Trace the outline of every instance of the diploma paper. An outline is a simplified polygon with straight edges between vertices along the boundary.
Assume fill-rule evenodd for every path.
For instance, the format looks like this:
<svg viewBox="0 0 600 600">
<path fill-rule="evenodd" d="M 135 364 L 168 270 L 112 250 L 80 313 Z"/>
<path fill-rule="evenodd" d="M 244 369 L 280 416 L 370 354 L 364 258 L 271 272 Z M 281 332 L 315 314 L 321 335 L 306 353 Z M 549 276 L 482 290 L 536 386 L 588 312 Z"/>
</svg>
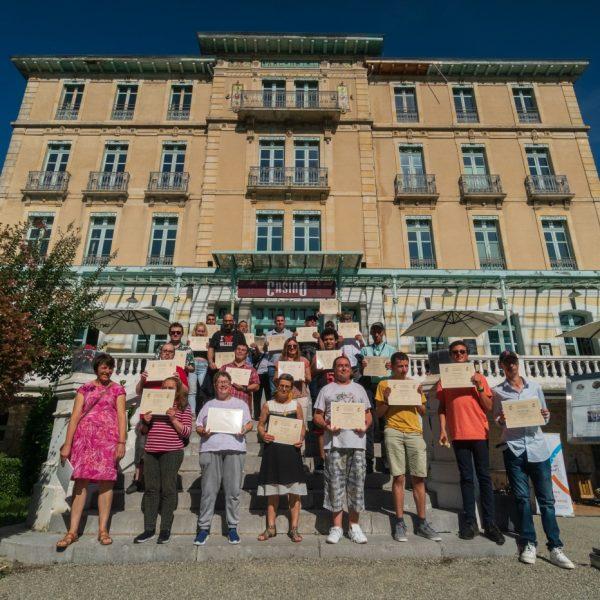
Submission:
<svg viewBox="0 0 600 600">
<path fill-rule="evenodd" d="M 387 384 L 390 389 L 390 394 L 388 400 L 388 404 L 391 406 L 422 406 L 422 400 L 421 396 L 418 392 L 419 382 L 410 380 L 399 380 L 387 379 Z"/>
<path fill-rule="evenodd" d="M 342 356 L 342 350 L 341 349 L 337 350 L 318 350 L 316 353 L 316 366 L 318 370 L 332 369 L 334 360 L 339 356 Z"/>
<path fill-rule="evenodd" d="M 235 357 L 235 352 L 215 352 L 215 363 L 219 369 L 223 366 L 230 363 L 234 361 Z"/>
<path fill-rule="evenodd" d="M 474 368 L 472 363 L 453 363 L 449 364 L 440 364 L 440 379 L 442 387 L 447 389 L 458 388 L 472 388 L 474 385 L 471 380 L 474 373 Z"/>
<path fill-rule="evenodd" d="M 184 369 L 186 365 L 186 362 L 188 351 L 181 351 L 179 350 L 175 352 L 175 358 L 174 358 L 176 365 Z"/>
<path fill-rule="evenodd" d="M 527 427 L 532 426 L 544 425 L 545 421 L 541 413 L 541 406 L 538 398 L 533 398 L 529 399 L 502 401 L 502 409 L 504 413 L 507 428 Z"/>
<path fill-rule="evenodd" d="M 174 359 L 170 360 L 149 360 L 146 366 L 146 370 L 148 374 L 147 381 L 162 381 L 167 378 L 172 376 L 176 373 L 177 361 Z"/>
<path fill-rule="evenodd" d="M 251 370 L 242 368 L 229 367 L 225 370 L 230 375 L 232 379 L 232 383 L 243 386 L 249 385 Z"/>
<path fill-rule="evenodd" d="M 240 409 L 230 409 L 211 407 L 209 407 L 206 425 L 206 429 L 213 433 L 220 433 L 239 434 L 242 429 L 243 411 Z"/>
<path fill-rule="evenodd" d="M 189 345 L 192 351 L 207 351 L 208 347 L 208 342 L 210 338 L 209 337 L 191 336 L 189 339 Z"/>
<path fill-rule="evenodd" d="M 336 299 L 321 299 L 319 306 L 319 312 L 324 315 L 337 315 L 340 311 L 340 302 Z"/>
<path fill-rule="evenodd" d="M 341 429 L 365 429 L 365 406 L 361 403 L 335 402 L 331 402 L 331 425 L 334 427 L 338 427 Z"/>
<path fill-rule="evenodd" d="M 283 347 L 286 340 L 286 336 L 282 334 L 276 334 L 267 336 L 266 340 L 268 345 L 268 352 L 279 352 L 283 350 Z"/>
<path fill-rule="evenodd" d="M 273 415 L 269 417 L 269 422 L 268 433 L 274 436 L 275 442 L 283 444 L 293 445 L 299 442 L 301 438 L 303 420 Z"/>
<path fill-rule="evenodd" d="M 369 356 L 365 357 L 366 365 L 363 370 L 363 375 L 367 376 L 382 377 L 388 377 L 388 371 L 385 367 L 386 363 L 390 361 L 390 357 L 376 356 Z"/>
<path fill-rule="evenodd" d="M 359 324 L 355 322 L 347 322 L 343 323 L 338 323 L 338 333 L 345 338 L 350 338 L 354 339 L 356 335 L 361 334 Z"/>
<path fill-rule="evenodd" d="M 250 333 L 244 333 L 245 340 L 247 345 L 250 346 L 254 343 L 255 343 L 255 338 L 254 334 Z"/>
<path fill-rule="evenodd" d="M 72 465 L 68 458 L 63 463 L 60 459 L 57 466 L 56 473 L 59 482 L 64 490 L 65 494 L 67 494 L 72 475 L 74 470 Z"/>
<path fill-rule="evenodd" d="M 304 381 L 305 377 L 305 367 L 303 361 L 278 361 L 278 376 L 279 376 L 285 373 L 292 375 L 295 381 Z"/>
<path fill-rule="evenodd" d="M 317 339 L 313 337 L 313 333 L 318 333 L 317 327 L 306 327 L 302 326 L 295 329 L 297 334 L 296 338 L 297 342 L 302 343 L 317 343 Z"/>
<path fill-rule="evenodd" d="M 140 406 L 140 415 L 150 412 L 154 415 L 166 415 L 167 410 L 173 406 L 175 395 L 175 389 L 158 389 L 160 390 L 145 389 L 143 391 Z"/>
<path fill-rule="evenodd" d="M 212 335 L 216 332 L 220 330 L 220 326 L 216 324 L 212 325 L 213 324 L 208 325 L 207 323 L 206 328 L 208 335 L 208 337 L 212 337 Z"/>
</svg>

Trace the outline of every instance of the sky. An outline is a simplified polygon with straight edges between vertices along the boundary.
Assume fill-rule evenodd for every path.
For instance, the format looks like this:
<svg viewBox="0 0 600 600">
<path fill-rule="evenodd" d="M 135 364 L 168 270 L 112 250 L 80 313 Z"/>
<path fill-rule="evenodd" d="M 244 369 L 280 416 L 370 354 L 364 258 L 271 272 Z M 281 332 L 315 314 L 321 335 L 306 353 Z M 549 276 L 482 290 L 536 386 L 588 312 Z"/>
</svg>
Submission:
<svg viewBox="0 0 600 600">
<path fill-rule="evenodd" d="M 26 81 L 10 62 L 10 56 L 22 54 L 110 54 L 194 55 L 199 53 L 195 32 L 202 31 L 372 33 L 385 35 L 384 56 L 412 58 L 587 59 L 591 64 L 575 85 L 585 124 L 591 126 L 590 137 L 596 164 L 600 164 L 600 44 L 598 40 L 599 0 L 455 0 L 451 2 L 430 0 L 393 1 L 373 0 L 306 0 L 299 2 L 252 0 L 207 3 L 199 0 L 80 0 L 76 2 L 69 0 L 4 0 L 0 5 L 0 137 L 0 165 L 4 160 L 11 133 L 11 123 L 17 116 Z"/>
</svg>

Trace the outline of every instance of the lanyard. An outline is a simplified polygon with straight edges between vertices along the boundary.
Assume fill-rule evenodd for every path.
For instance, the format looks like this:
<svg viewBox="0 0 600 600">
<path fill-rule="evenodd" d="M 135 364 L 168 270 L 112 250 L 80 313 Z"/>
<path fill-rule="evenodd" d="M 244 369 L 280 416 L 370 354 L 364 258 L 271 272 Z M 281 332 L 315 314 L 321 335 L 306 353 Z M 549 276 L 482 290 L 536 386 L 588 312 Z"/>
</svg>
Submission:
<svg viewBox="0 0 600 600">
<path fill-rule="evenodd" d="M 374 358 L 375 357 L 380 357 L 382 353 L 385 348 L 386 344 L 386 342 L 384 342 L 380 350 L 379 349 L 379 353 L 377 353 L 375 348 L 375 344 L 371 344 L 372 349 Z"/>
</svg>

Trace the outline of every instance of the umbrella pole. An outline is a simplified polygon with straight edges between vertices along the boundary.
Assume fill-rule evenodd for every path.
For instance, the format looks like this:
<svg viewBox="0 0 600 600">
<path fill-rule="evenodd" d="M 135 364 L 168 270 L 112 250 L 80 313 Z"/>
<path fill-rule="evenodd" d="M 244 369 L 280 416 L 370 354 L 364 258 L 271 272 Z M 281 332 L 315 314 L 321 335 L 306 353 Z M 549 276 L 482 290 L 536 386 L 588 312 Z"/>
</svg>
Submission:
<svg viewBox="0 0 600 600">
<path fill-rule="evenodd" d="M 502 302 L 504 314 L 508 329 L 511 348 L 512 351 L 515 351 L 515 344 L 510 313 L 508 309 L 507 302 L 505 282 L 503 276 L 500 279 L 500 286 Z"/>
<path fill-rule="evenodd" d="M 396 337 L 396 347 L 399 348 L 400 346 L 400 330 L 398 310 L 397 282 L 396 278 L 392 278 L 392 286 L 393 296 L 392 298 L 394 314 L 395 325 Z"/>
</svg>

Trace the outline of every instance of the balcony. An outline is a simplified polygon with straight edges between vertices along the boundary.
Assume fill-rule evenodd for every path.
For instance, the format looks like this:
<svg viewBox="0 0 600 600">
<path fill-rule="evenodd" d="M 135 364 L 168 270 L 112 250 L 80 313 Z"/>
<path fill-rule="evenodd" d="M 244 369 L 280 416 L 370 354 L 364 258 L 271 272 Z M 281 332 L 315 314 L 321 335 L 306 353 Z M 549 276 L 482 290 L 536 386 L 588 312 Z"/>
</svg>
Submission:
<svg viewBox="0 0 600 600">
<path fill-rule="evenodd" d="M 111 256 L 88 255 L 83 258 L 82 264 L 86 266 L 98 266 L 102 264 L 107 263 Z"/>
<path fill-rule="evenodd" d="M 487 257 L 483 258 L 479 258 L 480 269 L 485 270 L 502 270 L 506 269 L 506 265 L 505 261 L 503 257 Z"/>
<path fill-rule="evenodd" d="M 459 186 L 462 202 L 467 205 L 474 204 L 480 204 L 485 205 L 489 203 L 494 203 L 499 207 L 506 196 L 502 189 L 500 175 L 478 174 L 470 175 L 462 175 L 459 179 Z"/>
<path fill-rule="evenodd" d="M 570 200 L 576 195 L 570 191 L 566 175 L 530 175 L 526 177 L 525 183 L 528 199 L 533 204 L 541 204 L 539 203 L 552 204 L 555 202 L 561 202 L 566 206 L 570 205 Z"/>
<path fill-rule="evenodd" d="M 145 193 L 145 199 L 151 204 L 158 202 L 166 202 L 164 203 L 176 202 L 183 205 L 189 196 L 188 189 L 189 177 L 189 173 L 185 172 L 151 172 L 149 178 L 148 187 Z"/>
<path fill-rule="evenodd" d="M 240 118 L 248 118 L 260 121 L 283 121 L 298 120 L 305 122 L 324 120 L 338 120 L 342 111 L 337 92 L 319 91 L 277 91 L 265 90 L 263 91 L 244 91 L 232 98 L 232 110 L 238 114 Z"/>
<path fill-rule="evenodd" d="M 435 175 L 423 174 L 397 174 L 395 178 L 394 187 L 394 203 L 398 205 L 411 204 L 415 205 L 428 204 L 433 208 L 439 196 L 436 186 Z"/>
<path fill-rule="evenodd" d="M 90 172 L 87 186 L 83 193 L 84 199 L 89 202 L 94 201 L 115 201 L 122 204 L 128 197 L 129 172 Z"/>
<path fill-rule="evenodd" d="M 174 258 L 173 256 L 162 256 L 151 256 L 147 257 L 146 266 L 155 266 L 159 267 L 172 266 Z"/>
<path fill-rule="evenodd" d="M 167 120 L 174 120 L 178 121 L 189 120 L 190 116 L 190 109 L 179 109 L 169 108 L 167 112 Z"/>
<path fill-rule="evenodd" d="M 248 179 L 248 194 L 253 200 L 258 196 L 275 196 L 289 201 L 293 195 L 300 198 L 315 198 L 324 201 L 329 193 L 328 170 L 324 167 L 251 167 Z"/>
<path fill-rule="evenodd" d="M 68 186 L 70 175 L 68 172 L 41 171 L 29 171 L 25 186 L 22 190 L 25 201 L 40 200 L 44 201 L 48 199 L 57 200 L 64 200 L 67 194 Z"/>
<path fill-rule="evenodd" d="M 79 108 L 59 108 L 56 113 L 55 120 L 76 120 L 78 117 Z"/>
<path fill-rule="evenodd" d="M 396 110 L 396 120 L 399 122 L 418 122 L 419 118 L 417 111 L 400 111 Z"/>
<path fill-rule="evenodd" d="M 462 111 L 457 111 L 456 115 L 457 117 L 457 122 L 462 123 L 475 123 L 479 122 L 478 114 L 476 110 L 466 110 Z"/>
<path fill-rule="evenodd" d="M 538 111 L 533 111 L 523 112 L 519 111 L 518 113 L 519 123 L 540 123 L 541 121 L 540 116 Z"/>
<path fill-rule="evenodd" d="M 551 269 L 556 270 L 564 270 L 569 271 L 578 269 L 577 263 L 574 258 L 550 258 Z"/>
<path fill-rule="evenodd" d="M 134 115 L 134 109 L 130 109 L 120 108 L 115 107 L 112 111 L 111 118 L 113 120 L 132 120 Z"/>
<path fill-rule="evenodd" d="M 422 270 L 435 269 L 437 268 L 436 259 L 434 258 L 424 259 L 426 258 L 414 258 L 410 257 L 410 268 L 413 269 Z"/>
</svg>

